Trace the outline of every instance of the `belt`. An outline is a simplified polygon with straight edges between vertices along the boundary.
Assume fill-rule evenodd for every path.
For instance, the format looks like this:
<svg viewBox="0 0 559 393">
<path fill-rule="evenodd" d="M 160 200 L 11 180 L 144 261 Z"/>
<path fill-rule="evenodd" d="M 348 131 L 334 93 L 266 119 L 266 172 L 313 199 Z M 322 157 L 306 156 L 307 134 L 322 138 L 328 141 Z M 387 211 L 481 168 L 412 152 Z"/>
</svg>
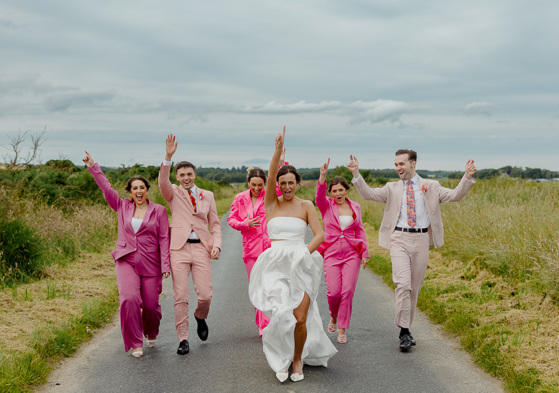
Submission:
<svg viewBox="0 0 559 393">
<path fill-rule="evenodd" d="M 187 243 L 201 243 L 201 240 L 199 239 L 192 239 L 188 238 L 187 241 Z"/>
<path fill-rule="evenodd" d="M 395 230 L 400 231 L 414 233 L 423 233 L 428 232 L 428 228 L 407 228 L 395 227 Z"/>
</svg>

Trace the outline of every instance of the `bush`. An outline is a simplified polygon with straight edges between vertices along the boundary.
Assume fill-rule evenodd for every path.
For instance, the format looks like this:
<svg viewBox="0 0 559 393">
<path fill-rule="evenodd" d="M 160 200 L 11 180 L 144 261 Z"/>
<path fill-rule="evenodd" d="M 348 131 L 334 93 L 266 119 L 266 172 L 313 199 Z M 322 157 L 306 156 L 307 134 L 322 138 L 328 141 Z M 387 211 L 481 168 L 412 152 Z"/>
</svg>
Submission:
<svg viewBox="0 0 559 393">
<path fill-rule="evenodd" d="M 4 284 L 8 284 L 14 280 L 29 276 L 38 276 L 42 271 L 43 266 L 42 255 L 43 248 L 40 235 L 39 237 L 33 229 L 29 227 L 21 220 L 14 220 L 0 223 L 0 252 L 1 272 L 3 276 L 1 280 Z"/>
</svg>

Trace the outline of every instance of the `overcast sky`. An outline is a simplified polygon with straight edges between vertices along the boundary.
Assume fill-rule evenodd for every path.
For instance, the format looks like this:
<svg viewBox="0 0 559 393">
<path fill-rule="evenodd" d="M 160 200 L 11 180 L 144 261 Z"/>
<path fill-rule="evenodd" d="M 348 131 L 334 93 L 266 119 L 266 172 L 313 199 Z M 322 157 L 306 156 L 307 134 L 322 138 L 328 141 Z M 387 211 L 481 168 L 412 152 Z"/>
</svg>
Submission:
<svg viewBox="0 0 559 393">
<path fill-rule="evenodd" d="M 19 132 L 39 133 L 46 127 L 46 141 L 42 147 L 42 160 L 66 157 L 79 164 L 86 148 L 101 165 L 159 164 L 164 155 L 164 142 L 169 131 L 176 134 L 179 145 L 175 160 L 189 160 L 198 165 L 226 167 L 248 165 L 267 166 L 272 153 L 274 136 L 286 124 L 287 160 L 299 167 L 317 167 L 331 156 L 333 166 L 346 164 L 350 153 L 358 156 L 362 168 L 392 168 L 395 149 L 410 148 L 418 151 L 418 169 L 462 170 L 467 159 L 474 158 L 479 168 L 495 168 L 508 165 L 558 169 L 559 125 L 559 2 L 555 0 L 526 1 L 506 0 L 433 1 L 401 0 L 334 0 L 276 1 L 258 0 L 150 1 L 0 0 L 0 145 L 5 146 Z M 3 156 L 10 151 L 0 147 Z"/>
</svg>

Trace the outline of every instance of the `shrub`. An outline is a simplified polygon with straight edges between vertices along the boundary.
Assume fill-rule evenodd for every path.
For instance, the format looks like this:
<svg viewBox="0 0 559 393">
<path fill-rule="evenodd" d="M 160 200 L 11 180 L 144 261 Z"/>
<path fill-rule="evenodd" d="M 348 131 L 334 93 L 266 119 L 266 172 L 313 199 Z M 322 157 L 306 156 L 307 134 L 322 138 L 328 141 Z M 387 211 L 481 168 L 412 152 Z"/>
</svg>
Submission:
<svg viewBox="0 0 559 393">
<path fill-rule="evenodd" d="M 0 250 L 1 268 L 3 276 L 1 280 L 6 284 L 16 279 L 28 276 L 36 276 L 41 273 L 43 265 L 42 255 L 43 247 L 40 236 L 37 235 L 33 229 L 29 227 L 22 221 L 17 219 L 12 221 L 0 223 Z"/>
</svg>

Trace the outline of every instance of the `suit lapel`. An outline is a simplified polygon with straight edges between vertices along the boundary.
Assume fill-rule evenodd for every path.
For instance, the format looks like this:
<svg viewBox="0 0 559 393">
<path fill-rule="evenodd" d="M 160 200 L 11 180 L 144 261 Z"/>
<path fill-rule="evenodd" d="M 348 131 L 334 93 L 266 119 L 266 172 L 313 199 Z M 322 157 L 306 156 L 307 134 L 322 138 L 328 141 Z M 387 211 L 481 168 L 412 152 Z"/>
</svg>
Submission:
<svg viewBox="0 0 559 393">
<path fill-rule="evenodd" d="M 253 217 L 256 216 L 257 213 L 261 205 L 263 204 L 265 192 L 261 192 L 258 197 L 255 204 L 252 208 L 252 213 Z M 250 203 L 252 204 L 251 196 L 250 189 L 248 195 Z"/>
<path fill-rule="evenodd" d="M 432 199 L 432 195 L 436 195 L 432 192 L 430 193 L 426 192 L 428 191 L 428 186 L 426 181 L 420 177 L 419 179 L 419 183 L 424 200 L 426 205 L 429 205 L 431 208 L 434 201 Z"/>
<path fill-rule="evenodd" d="M 340 221 L 339 218 L 339 210 L 337 205 L 334 199 L 333 198 L 329 198 L 327 199 L 330 204 L 333 215 L 337 223 L 337 227 L 341 227 Z"/>
<path fill-rule="evenodd" d="M 155 209 L 155 205 L 153 203 L 149 202 L 147 210 L 144 216 L 143 220 L 139 229 L 138 230 L 137 234 L 142 231 L 143 231 L 152 215 Z"/>
<path fill-rule="evenodd" d="M 240 200 L 241 203 L 246 211 L 247 217 L 249 220 L 253 218 L 253 210 L 250 192 L 250 190 L 249 189 L 247 194 L 246 191 L 242 196 Z"/>
<path fill-rule="evenodd" d="M 134 214 L 135 209 L 135 205 L 134 202 L 127 199 L 126 204 L 125 202 L 124 220 L 125 230 L 133 235 L 134 235 L 134 231 L 132 227 L 131 221 Z"/>
<path fill-rule="evenodd" d="M 397 201 L 398 211 L 397 209 L 398 214 L 399 214 L 402 207 L 402 202 L 404 190 L 403 180 L 400 180 L 396 183 L 395 188 L 396 186 L 396 191 L 395 196 L 397 197 Z"/>
</svg>

